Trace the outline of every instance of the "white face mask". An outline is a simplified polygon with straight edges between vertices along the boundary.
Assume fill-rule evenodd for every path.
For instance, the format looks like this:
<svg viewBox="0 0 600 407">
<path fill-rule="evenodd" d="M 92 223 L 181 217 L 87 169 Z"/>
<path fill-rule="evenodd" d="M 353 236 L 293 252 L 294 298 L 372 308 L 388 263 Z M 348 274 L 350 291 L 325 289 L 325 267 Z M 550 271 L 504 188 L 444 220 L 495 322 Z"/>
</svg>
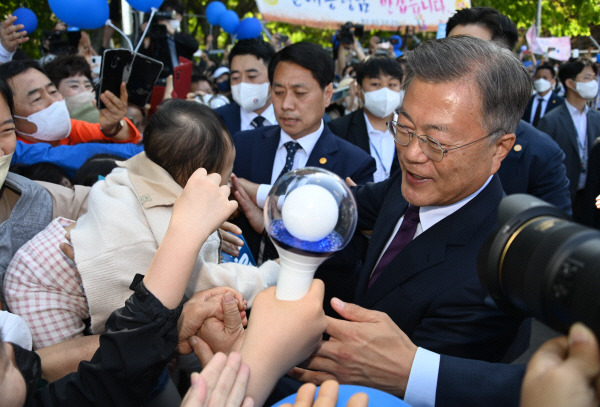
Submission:
<svg viewBox="0 0 600 407">
<path fill-rule="evenodd" d="M 587 99 L 593 99 L 597 95 L 598 91 L 598 81 L 593 80 L 586 82 L 576 82 L 576 90 L 582 98 Z"/>
<path fill-rule="evenodd" d="M 254 84 L 242 82 L 243 83 L 231 86 L 232 97 L 236 103 L 238 103 L 247 113 L 264 107 L 268 100 L 270 95 L 269 90 L 269 81 L 261 84 Z"/>
<path fill-rule="evenodd" d="M 178 31 L 178 30 L 180 26 L 180 20 L 175 19 L 171 19 L 170 21 L 169 19 L 169 24 L 174 31 Z"/>
<path fill-rule="evenodd" d="M 402 103 L 403 93 L 394 91 L 386 87 L 373 91 L 363 92 L 364 98 L 365 99 L 364 104 L 365 108 L 373 115 L 380 118 L 385 118 L 392 114 L 400 105 Z"/>
<path fill-rule="evenodd" d="M 37 131 L 32 134 L 25 133 L 17 130 L 17 133 L 29 136 L 41 141 L 53 141 L 60 140 L 69 136 L 71 129 L 71 125 L 69 113 L 64 100 L 55 102 L 46 108 L 42 110 L 25 117 L 15 115 L 14 117 L 24 119 L 36 125 Z"/>
<path fill-rule="evenodd" d="M 539 93 L 543 93 L 550 89 L 552 85 L 549 81 L 543 78 L 542 78 L 535 80 L 533 83 L 535 90 Z"/>
<path fill-rule="evenodd" d="M 13 153 L 10 154 L 1 156 L 0 159 L 0 187 L 3 185 L 6 179 L 12 159 Z"/>
</svg>

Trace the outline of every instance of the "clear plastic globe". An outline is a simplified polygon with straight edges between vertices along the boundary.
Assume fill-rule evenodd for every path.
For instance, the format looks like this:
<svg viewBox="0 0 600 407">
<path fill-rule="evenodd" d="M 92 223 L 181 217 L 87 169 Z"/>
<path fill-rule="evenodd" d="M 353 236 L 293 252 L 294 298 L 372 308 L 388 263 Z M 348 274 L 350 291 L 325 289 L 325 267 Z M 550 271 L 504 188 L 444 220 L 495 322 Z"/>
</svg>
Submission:
<svg viewBox="0 0 600 407">
<path fill-rule="evenodd" d="M 307 167 L 289 172 L 280 178 L 273 186 L 267 197 L 264 208 L 265 227 L 280 256 L 280 269 L 276 294 L 277 298 L 284 300 L 296 300 L 302 298 L 309 290 L 315 271 L 322 262 L 333 253 L 344 248 L 353 236 L 357 221 L 357 208 L 353 195 L 344 181 L 332 172 L 314 167 Z"/>
<path fill-rule="evenodd" d="M 274 184 L 265 202 L 264 212 L 266 231 L 276 244 L 289 251 L 310 256 L 325 257 L 345 247 L 353 235 L 357 221 L 356 203 L 350 190 L 344 181 L 332 172 L 314 167 L 307 167 L 286 173 Z"/>
</svg>

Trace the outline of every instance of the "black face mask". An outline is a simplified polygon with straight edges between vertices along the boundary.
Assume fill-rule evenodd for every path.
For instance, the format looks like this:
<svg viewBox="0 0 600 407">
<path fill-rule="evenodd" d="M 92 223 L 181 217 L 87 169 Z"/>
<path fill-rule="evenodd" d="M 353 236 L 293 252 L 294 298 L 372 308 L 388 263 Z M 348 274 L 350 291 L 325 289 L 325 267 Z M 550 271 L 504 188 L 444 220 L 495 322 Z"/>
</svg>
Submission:
<svg viewBox="0 0 600 407">
<path fill-rule="evenodd" d="M 218 92 L 226 93 L 230 91 L 230 84 L 229 80 L 224 80 L 226 81 L 217 82 L 217 89 L 220 91 Z"/>
<path fill-rule="evenodd" d="M 41 361 L 39 356 L 35 352 L 24 349 L 17 345 L 12 344 L 13 348 L 16 366 L 24 378 L 26 385 L 27 395 L 24 407 L 32 405 L 33 400 L 33 396 L 37 388 L 38 382 L 41 377 Z"/>
</svg>

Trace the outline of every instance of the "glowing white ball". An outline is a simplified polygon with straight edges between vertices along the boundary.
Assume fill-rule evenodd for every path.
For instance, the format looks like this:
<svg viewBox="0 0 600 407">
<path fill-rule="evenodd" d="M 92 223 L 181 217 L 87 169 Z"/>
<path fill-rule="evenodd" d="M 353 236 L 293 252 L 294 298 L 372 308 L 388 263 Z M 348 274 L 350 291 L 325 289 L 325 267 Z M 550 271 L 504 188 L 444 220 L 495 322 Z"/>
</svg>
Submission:
<svg viewBox="0 0 600 407">
<path fill-rule="evenodd" d="M 332 232 L 337 223 L 339 214 L 337 202 L 332 194 L 326 189 L 318 185 L 310 184 L 298 187 L 286 196 L 282 209 L 282 218 L 284 225 L 290 234 L 299 239 L 309 241 L 318 241 L 322 239 Z"/>
</svg>

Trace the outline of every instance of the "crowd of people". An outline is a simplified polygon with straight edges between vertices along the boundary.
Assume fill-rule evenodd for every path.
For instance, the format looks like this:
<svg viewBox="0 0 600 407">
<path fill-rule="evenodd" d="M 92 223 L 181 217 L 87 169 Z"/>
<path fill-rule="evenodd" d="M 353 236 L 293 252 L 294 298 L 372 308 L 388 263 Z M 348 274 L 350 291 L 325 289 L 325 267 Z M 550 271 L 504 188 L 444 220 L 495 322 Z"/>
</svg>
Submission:
<svg viewBox="0 0 600 407">
<path fill-rule="evenodd" d="M 519 37 L 514 22 L 493 8 L 481 7 L 459 10 L 447 21 L 445 39 L 426 41 L 411 50 L 401 49 L 402 37 L 374 38 L 362 47 L 358 26 L 346 24 L 335 34 L 332 51 L 310 42 L 292 43 L 275 34 L 271 43 L 259 38 L 238 40 L 219 62 L 198 49 L 198 42 L 179 27 L 185 11 L 176 1 L 165 1 L 160 9 L 173 15 L 154 22 L 140 52 L 164 63 L 159 79 L 165 90 L 154 107 L 130 104 L 125 82 L 117 95 L 110 91 L 95 95 L 97 77 L 89 35 L 82 33 L 77 45 L 35 62 L 18 48 L 29 39 L 12 15 L 0 25 L 0 391 L 0 405 L 229 406 L 269 405 L 297 392 L 296 406 L 312 406 L 316 385 L 322 385 L 314 405 L 335 406 L 339 382 L 383 390 L 414 406 L 594 406 L 600 401 L 600 352 L 595 334 L 579 323 L 565 336 L 544 343 L 527 365 L 511 363 L 530 346 L 531 319 L 509 313 L 495 304 L 478 280 L 477 257 L 484 241 L 497 227 L 498 207 L 505 194 L 527 193 L 550 203 L 580 223 L 600 228 L 597 200 L 600 191 L 600 113 L 596 108 L 600 63 L 580 56 L 560 65 L 544 60 L 530 73 L 513 50 Z M 351 186 L 358 209 L 358 226 L 351 243 L 320 266 L 308 294 L 299 301 L 279 301 L 274 294 L 279 270 L 278 254 L 265 231 L 263 208 L 272 185 L 285 173 L 311 165 L 336 173 Z M 185 94 L 174 92 L 176 67 L 199 56 Z M 256 263 L 224 262 L 223 253 L 237 257 L 244 244 Z M 366 406 L 369 398 L 359 393 L 348 402 L 349 407 Z"/>
</svg>

